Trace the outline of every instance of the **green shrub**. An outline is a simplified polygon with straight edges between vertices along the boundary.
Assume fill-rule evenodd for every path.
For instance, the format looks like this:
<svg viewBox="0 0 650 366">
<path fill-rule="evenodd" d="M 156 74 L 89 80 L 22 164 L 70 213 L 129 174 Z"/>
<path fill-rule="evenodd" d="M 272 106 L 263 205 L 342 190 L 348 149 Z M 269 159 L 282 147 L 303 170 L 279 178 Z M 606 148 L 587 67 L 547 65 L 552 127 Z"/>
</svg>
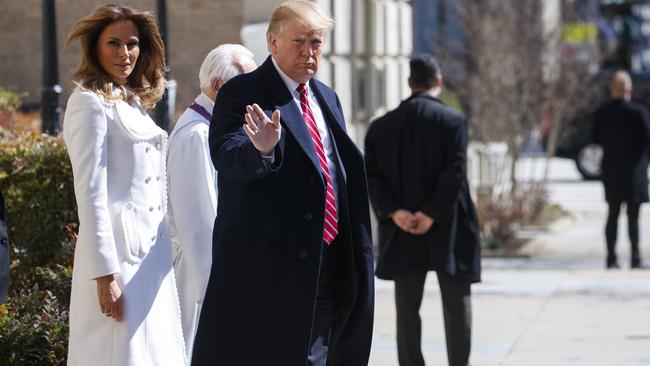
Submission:
<svg viewBox="0 0 650 366">
<path fill-rule="evenodd" d="M 8 230 L 14 250 L 12 259 L 17 260 L 21 267 L 31 268 L 56 264 L 67 265 L 71 263 L 69 245 L 70 237 L 65 227 L 76 231 L 78 224 L 70 162 L 62 138 L 26 133 L 0 139 L 0 188 L 5 196 L 7 223 Z"/>
<path fill-rule="evenodd" d="M 9 302 L 4 305 L 0 306 L 0 361 L 3 366 L 17 366 L 21 365 L 44 366 L 65 365 L 67 350 L 69 312 L 68 304 L 62 304 L 54 291 L 45 290 L 37 285 L 30 288 L 24 288 L 13 292 Z M 50 276 L 58 277 L 56 281 L 67 282 L 68 292 L 70 283 L 69 271 L 64 270 L 59 273 L 51 272 Z"/>
<path fill-rule="evenodd" d="M 4 89 L 0 88 L 0 113 L 11 113 L 16 111 L 20 107 L 21 103 L 21 96 L 23 95 Z"/>
<path fill-rule="evenodd" d="M 62 138 L 30 133 L 12 134 L 0 129 L 0 188 L 5 196 L 7 226 L 12 248 L 12 260 L 10 276 L 10 291 L 7 304 L 0 306 L 0 366 L 32 365 L 37 366 L 57 366 L 66 364 L 70 292 L 74 235 L 78 226 L 71 167 Z"/>
<path fill-rule="evenodd" d="M 15 114 L 22 102 L 21 99 L 23 95 L 19 94 L 0 88 L 0 126 L 6 128 L 12 126 L 15 121 Z"/>
</svg>

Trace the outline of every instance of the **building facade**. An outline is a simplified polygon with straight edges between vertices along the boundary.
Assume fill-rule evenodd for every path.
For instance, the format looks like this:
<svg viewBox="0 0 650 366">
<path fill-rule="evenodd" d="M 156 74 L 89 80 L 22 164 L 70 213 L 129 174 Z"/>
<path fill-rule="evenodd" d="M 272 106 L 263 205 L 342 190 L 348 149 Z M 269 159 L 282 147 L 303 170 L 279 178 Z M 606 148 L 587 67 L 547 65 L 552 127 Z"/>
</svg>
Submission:
<svg viewBox="0 0 650 366">
<path fill-rule="evenodd" d="M 178 81 L 177 107 L 182 108 L 189 104 L 198 90 L 198 70 L 205 54 L 217 44 L 239 42 L 239 30 L 243 20 L 243 6 L 239 0 L 206 1 L 167 1 L 168 25 L 169 38 L 167 44 L 172 77 Z M 25 101 L 27 105 L 39 104 L 42 75 L 42 42 L 41 25 L 42 19 L 41 0 L 8 0 L 3 3 L 3 10 L 0 15 L 0 57 L 3 61 L 0 65 L 0 87 L 26 94 Z M 56 2 L 56 14 L 60 85 L 64 88 L 61 104 L 65 105 L 67 98 L 74 88 L 72 76 L 80 60 L 79 42 L 65 48 L 65 41 L 73 23 L 78 19 L 107 2 L 94 0 L 66 0 Z M 134 0 L 121 2 L 139 10 L 156 10 L 156 0 Z"/>
<path fill-rule="evenodd" d="M 456 12 L 457 8 L 462 8 L 462 0 L 413 0 L 412 4 L 413 10 L 413 53 L 431 53 L 446 61 L 441 66 L 445 80 L 453 83 L 463 78 L 465 70 L 465 51 L 464 36 L 462 28 L 462 23 Z"/>
<path fill-rule="evenodd" d="M 334 88 L 339 95 L 348 121 L 349 132 L 357 142 L 361 142 L 368 124 L 371 119 L 394 107 L 407 95 L 408 58 L 412 48 L 411 2 L 407 0 L 316 0 L 332 13 L 336 22 L 318 78 Z M 283 1 L 271 0 L 263 2 L 252 0 L 189 0 L 185 1 L 167 1 L 168 37 L 167 44 L 171 77 L 177 81 L 176 113 L 188 106 L 198 92 L 198 70 L 203 59 L 209 50 L 223 43 L 244 43 L 255 51 L 258 60 L 263 60 L 267 54 L 265 46 L 265 25 L 274 7 Z M 14 91 L 27 93 L 24 99 L 26 105 L 37 105 L 40 99 L 42 72 L 42 38 L 41 31 L 42 13 L 40 0 L 8 0 L 0 13 L 0 44 L 6 45 L 0 49 L 0 87 Z M 63 47 L 73 22 L 105 2 L 94 0 L 67 0 L 56 2 L 56 17 L 60 83 L 64 90 L 61 102 L 63 106 L 74 87 L 71 77 L 80 60 L 78 43 Z M 122 2 L 139 10 L 156 10 L 156 0 L 134 0 Z M 245 29 L 258 29 L 246 35 Z"/>
</svg>

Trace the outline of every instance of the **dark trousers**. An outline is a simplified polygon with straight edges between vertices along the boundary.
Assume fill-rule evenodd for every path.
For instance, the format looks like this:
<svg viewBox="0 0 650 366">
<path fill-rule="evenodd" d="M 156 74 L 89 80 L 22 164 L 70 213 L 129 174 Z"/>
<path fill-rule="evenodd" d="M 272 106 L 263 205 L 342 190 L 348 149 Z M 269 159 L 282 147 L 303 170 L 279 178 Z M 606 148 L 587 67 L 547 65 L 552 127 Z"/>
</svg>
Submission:
<svg viewBox="0 0 650 366">
<path fill-rule="evenodd" d="M 607 247 L 607 259 L 608 263 L 612 263 L 616 262 L 616 246 L 618 226 L 618 219 L 620 212 L 622 202 L 618 201 L 616 202 L 608 202 L 608 206 L 609 208 L 605 232 Z M 639 229 L 638 224 L 640 208 L 640 203 L 626 203 L 628 224 L 628 233 L 631 245 L 631 262 L 640 261 L 639 242 Z"/>
<path fill-rule="evenodd" d="M 331 249 L 324 245 L 321 261 L 318 288 L 310 344 L 310 348 L 307 361 L 307 366 L 326 366 L 328 353 L 333 325 L 335 305 L 330 263 Z"/>
<path fill-rule="evenodd" d="M 424 360 L 421 349 L 421 319 L 419 313 L 427 272 L 411 272 L 394 275 L 397 319 L 397 334 L 398 358 L 400 366 L 425 366 Z M 468 366 L 471 344 L 471 326 L 472 320 L 471 297 L 471 282 L 466 280 L 452 277 L 444 274 L 437 273 L 442 302 L 449 366 Z"/>
</svg>

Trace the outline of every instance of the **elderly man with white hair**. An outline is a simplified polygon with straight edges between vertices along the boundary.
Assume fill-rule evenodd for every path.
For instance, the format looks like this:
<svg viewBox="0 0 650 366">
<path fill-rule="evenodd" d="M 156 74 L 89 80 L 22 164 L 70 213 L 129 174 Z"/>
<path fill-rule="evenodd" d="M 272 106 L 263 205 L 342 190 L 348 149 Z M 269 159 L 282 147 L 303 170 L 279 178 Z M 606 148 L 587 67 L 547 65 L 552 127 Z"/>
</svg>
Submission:
<svg viewBox="0 0 650 366">
<path fill-rule="evenodd" d="M 202 64 L 199 73 L 201 93 L 197 96 L 194 102 L 180 117 L 169 139 L 167 163 L 168 175 L 169 213 L 173 235 L 174 265 L 181 308 L 182 323 L 188 357 L 190 359 L 192 352 L 192 347 L 211 267 L 212 230 L 217 211 L 217 173 L 211 162 L 208 139 L 208 131 L 215 100 L 221 86 L 235 76 L 254 70 L 256 66 L 252 53 L 243 46 L 234 44 L 224 44 L 209 52 Z"/>
</svg>

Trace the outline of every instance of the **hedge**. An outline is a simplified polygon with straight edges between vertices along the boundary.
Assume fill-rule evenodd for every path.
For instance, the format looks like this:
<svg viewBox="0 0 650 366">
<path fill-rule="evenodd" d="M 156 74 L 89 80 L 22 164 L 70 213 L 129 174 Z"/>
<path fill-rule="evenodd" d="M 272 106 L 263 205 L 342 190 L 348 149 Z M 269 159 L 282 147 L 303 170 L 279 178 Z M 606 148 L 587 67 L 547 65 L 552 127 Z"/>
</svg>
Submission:
<svg viewBox="0 0 650 366">
<path fill-rule="evenodd" d="M 0 365 L 6 366 L 23 365 L 66 365 L 69 310 L 69 300 L 72 266 L 74 233 L 78 226 L 71 167 L 62 138 L 31 133 L 13 134 L 0 129 L 0 187 L 5 197 L 7 226 L 12 248 L 12 260 L 10 276 L 10 292 L 7 304 L 0 305 Z"/>
</svg>

